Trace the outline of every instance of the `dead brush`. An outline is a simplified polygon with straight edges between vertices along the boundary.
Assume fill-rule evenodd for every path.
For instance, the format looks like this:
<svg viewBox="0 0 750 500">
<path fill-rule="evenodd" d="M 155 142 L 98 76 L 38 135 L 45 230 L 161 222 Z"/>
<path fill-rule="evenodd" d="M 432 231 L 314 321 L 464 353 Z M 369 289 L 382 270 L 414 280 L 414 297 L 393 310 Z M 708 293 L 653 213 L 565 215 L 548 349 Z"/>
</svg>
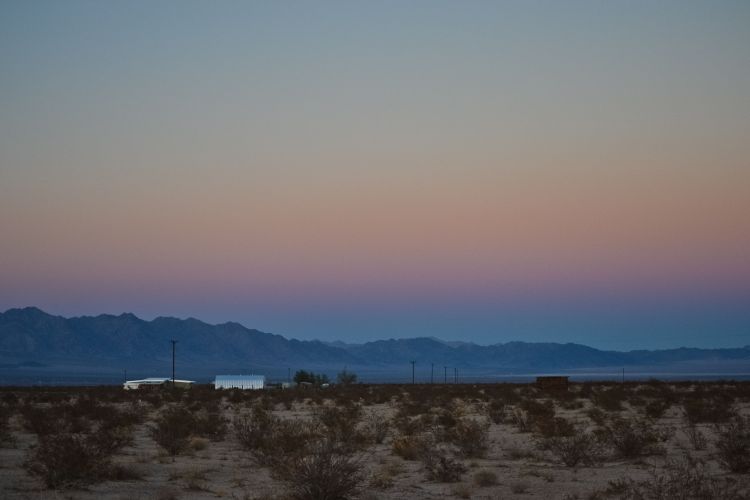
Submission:
<svg viewBox="0 0 750 500">
<path fill-rule="evenodd" d="M 363 457 L 355 458 L 352 454 L 348 453 L 335 443 L 324 439 L 312 442 L 302 454 L 287 456 L 275 463 L 272 468 L 272 477 L 285 483 L 289 489 L 289 497 L 298 500 L 323 500 L 346 499 L 355 496 L 360 490 L 365 477 L 363 470 Z"/>
<path fill-rule="evenodd" d="M 599 462 L 604 454 L 605 448 L 598 437 L 592 433 L 586 432 L 582 429 L 578 429 L 572 435 L 566 436 L 550 437 L 543 440 L 540 444 L 541 447 L 548 450 L 560 461 L 568 467 L 575 467 L 579 465 L 591 466 Z"/>
<path fill-rule="evenodd" d="M 154 441 L 173 457 L 185 451 L 188 447 L 190 437 L 196 433 L 196 422 L 195 418 L 191 412 L 185 408 L 180 406 L 172 406 L 163 411 L 155 421 L 155 426 L 151 428 L 151 434 Z"/>
<path fill-rule="evenodd" d="M 721 393 L 710 394 L 700 391 L 684 397 L 683 406 L 684 418 L 690 423 L 711 423 L 715 424 L 727 422 L 733 418 L 735 414 L 733 407 L 733 399 Z"/>
<path fill-rule="evenodd" d="M 646 421 L 638 419 L 630 419 L 618 418 L 605 425 L 598 431 L 601 440 L 611 446 L 617 455 L 623 458 L 634 458 L 646 455 L 656 454 L 661 451 L 658 444 L 669 437 L 656 430 Z"/>
<path fill-rule="evenodd" d="M 733 420 L 726 424 L 717 427 L 717 431 L 718 437 L 715 444 L 717 449 L 717 458 L 722 467 L 731 472 L 736 473 L 746 473 L 750 471 L 750 417 L 743 417 L 737 416 Z"/>
<path fill-rule="evenodd" d="M 238 441 L 251 455 L 256 462 L 261 465 L 273 466 L 287 456 L 296 456 L 304 453 L 307 447 L 321 435 L 319 427 L 309 422 L 296 419 L 284 420 L 275 417 L 260 406 L 255 406 L 252 415 L 244 415 L 236 418 L 233 424 Z"/>
<path fill-rule="evenodd" d="M 327 436 L 330 441 L 338 443 L 342 446 L 348 447 L 354 450 L 363 448 L 368 440 L 368 436 L 358 428 L 363 413 L 360 405 L 349 404 L 343 407 L 333 406 L 324 406 L 318 409 L 314 414 L 314 419 L 320 426 L 322 432 Z"/>
<path fill-rule="evenodd" d="M 696 451 L 700 451 L 706 449 L 707 443 L 707 439 L 703 432 L 699 429 L 697 425 L 688 423 L 681 428 L 682 432 L 687 438 L 692 448 Z"/>
<path fill-rule="evenodd" d="M 390 422 L 373 412 L 371 412 L 364 418 L 364 431 L 373 443 L 378 444 L 382 444 L 388 435 L 390 430 Z"/>
<path fill-rule="evenodd" d="M 469 418 L 461 418 L 446 434 L 447 440 L 456 446 L 460 455 L 467 458 L 481 458 L 486 455 L 489 445 L 489 424 L 487 421 Z"/>
<path fill-rule="evenodd" d="M 421 459 L 423 464 L 426 477 L 428 480 L 442 482 L 457 482 L 461 480 L 462 476 L 468 469 L 460 461 L 453 457 L 452 450 L 446 447 L 430 447 L 423 452 Z"/>
<path fill-rule="evenodd" d="M 618 490 L 626 489 L 621 498 L 651 500 L 693 499 L 708 500 L 738 500 L 747 499 L 750 491 L 731 478 L 724 478 L 712 477 L 706 468 L 705 464 L 686 455 L 682 460 L 669 462 L 661 471 L 654 469 L 651 473 L 651 477 L 647 480 L 638 482 L 631 480 L 626 484 L 620 484 Z"/>
<path fill-rule="evenodd" d="M 110 466 L 110 450 L 101 447 L 95 439 L 88 435 L 63 433 L 42 436 L 30 459 L 25 464 L 25 468 L 32 474 L 41 478 L 47 487 L 52 488 L 68 487 L 101 481 L 107 478 L 107 473 Z"/>
<path fill-rule="evenodd" d="M 421 433 L 421 435 L 403 435 L 394 437 L 391 446 L 392 453 L 406 460 L 418 460 L 425 452 L 428 447 L 432 444 L 432 437 Z"/>
</svg>

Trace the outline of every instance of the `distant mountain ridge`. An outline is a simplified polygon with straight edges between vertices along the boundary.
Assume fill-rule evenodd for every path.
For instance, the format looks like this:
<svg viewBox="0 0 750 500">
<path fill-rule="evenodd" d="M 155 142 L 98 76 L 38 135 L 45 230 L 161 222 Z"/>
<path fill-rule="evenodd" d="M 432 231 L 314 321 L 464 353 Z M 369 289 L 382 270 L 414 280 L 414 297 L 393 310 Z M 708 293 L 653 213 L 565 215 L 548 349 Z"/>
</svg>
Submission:
<svg viewBox="0 0 750 500">
<path fill-rule="evenodd" d="M 237 323 L 211 325 L 193 318 L 183 319 L 159 317 L 151 321 L 143 320 L 130 313 L 66 318 L 48 314 L 34 306 L 20 309 L 10 309 L 0 314 L 0 365 L 11 366 L 30 362 L 52 365 L 89 363 L 102 365 L 131 366 L 162 366 L 171 356 L 169 339 L 177 339 L 181 363 L 196 367 L 239 366 L 272 367 L 375 367 L 404 366 L 412 359 L 421 365 L 434 363 L 435 367 L 446 366 L 479 368 L 510 372 L 529 371 L 547 371 L 640 365 L 647 366 L 699 362 L 747 362 L 750 368 L 750 346 L 730 349 L 709 349 L 683 348 L 666 350 L 606 351 L 578 344 L 510 342 L 486 346 L 462 342 L 446 342 L 433 338 L 390 339 L 358 344 L 339 342 L 302 341 L 247 328 Z"/>
</svg>

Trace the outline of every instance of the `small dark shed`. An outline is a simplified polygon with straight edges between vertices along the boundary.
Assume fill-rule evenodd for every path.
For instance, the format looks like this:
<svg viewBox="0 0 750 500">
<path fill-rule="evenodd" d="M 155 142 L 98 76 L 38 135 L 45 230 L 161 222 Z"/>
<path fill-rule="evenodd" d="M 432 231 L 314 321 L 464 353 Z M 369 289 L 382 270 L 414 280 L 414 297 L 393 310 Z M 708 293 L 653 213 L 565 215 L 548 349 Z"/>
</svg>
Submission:
<svg viewBox="0 0 750 500">
<path fill-rule="evenodd" d="M 536 384 L 539 388 L 543 389 L 552 390 L 567 390 L 569 381 L 569 376 L 537 376 L 536 379 Z"/>
</svg>

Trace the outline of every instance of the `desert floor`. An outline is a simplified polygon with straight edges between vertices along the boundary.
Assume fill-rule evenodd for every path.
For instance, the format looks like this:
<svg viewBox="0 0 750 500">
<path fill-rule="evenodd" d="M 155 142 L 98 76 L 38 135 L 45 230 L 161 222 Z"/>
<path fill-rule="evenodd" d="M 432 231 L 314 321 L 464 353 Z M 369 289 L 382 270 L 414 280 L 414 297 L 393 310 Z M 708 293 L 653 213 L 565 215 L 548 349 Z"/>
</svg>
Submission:
<svg viewBox="0 0 750 500">
<path fill-rule="evenodd" d="M 307 446 L 320 441 L 339 443 L 332 454 L 352 467 L 340 473 L 353 477 L 354 487 L 342 497 L 371 499 L 473 498 L 570 499 L 640 498 L 750 498 L 750 478 L 745 465 L 750 466 L 750 383 L 654 383 L 588 383 L 544 390 L 532 384 L 424 385 L 360 385 L 254 391 L 215 391 L 207 387 L 178 390 L 123 391 L 119 388 L 0 388 L 3 427 L 0 448 L 0 496 L 7 499 L 66 498 L 85 499 L 322 498 L 322 493 L 304 493 L 302 466 L 311 465 Z M 64 436 L 94 440 L 107 427 L 122 439 L 96 456 L 90 471 L 65 473 L 69 464 L 82 459 L 55 437 Z M 179 442 L 174 456 L 156 442 L 152 431 L 169 408 L 183 408 L 205 423 L 201 426 L 193 422 Z M 437 469 L 449 482 L 429 477 L 429 464 L 435 464 L 436 457 L 452 457 Z M 237 431 L 242 422 L 249 426 L 243 442 Z M 311 466 L 320 470 L 331 464 L 324 458 Z M 45 482 L 56 468 L 63 477 Z M 278 427 L 287 421 L 299 421 L 298 427 Z M 101 408 L 115 408 L 114 415 Z"/>
</svg>

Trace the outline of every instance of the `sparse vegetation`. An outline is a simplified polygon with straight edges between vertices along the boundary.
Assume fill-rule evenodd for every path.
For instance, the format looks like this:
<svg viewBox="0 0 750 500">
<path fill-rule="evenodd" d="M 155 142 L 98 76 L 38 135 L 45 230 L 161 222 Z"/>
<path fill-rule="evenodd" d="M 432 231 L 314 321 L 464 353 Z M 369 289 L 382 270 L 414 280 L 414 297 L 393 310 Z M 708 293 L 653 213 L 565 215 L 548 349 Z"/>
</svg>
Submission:
<svg viewBox="0 0 750 500">
<path fill-rule="evenodd" d="M 127 392 L 110 388 L 0 390 L 0 434 L 8 439 L 4 457 L 23 456 L 15 462 L 3 461 L 0 476 L 25 462 L 25 481 L 38 481 L 48 488 L 71 488 L 104 481 L 154 482 L 152 491 L 209 493 L 221 497 L 254 498 L 315 498 L 319 495 L 363 498 L 434 495 L 539 498 L 550 493 L 548 482 L 556 481 L 555 491 L 582 499 L 733 499 L 750 497 L 748 452 L 750 383 L 657 383 L 642 384 L 572 384 L 566 392 L 543 391 L 526 384 L 458 384 L 447 387 L 350 384 L 337 384 L 324 390 L 313 388 L 255 391 L 213 391 L 198 387 L 193 391 L 150 390 Z M 720 402 L 722 408 L 714 411 L 694 402 L 697 394 Z M 228 470 L 237 469 L 233 478 L 221 485 L 211 470 Z M 642 472 L 614 479 L 610 471 L 625 467 Z M 604 465 L 609 473 L 597 479 L 585 467 Z M 161 448 L 158 454 L 142 445 L 151 436 Z M 608 410 L 608 399 L 621 402 L 620 410 Z M 254 472 L 251 482 L 243 471 L 251 462 Z M 574 469 L 557 474 L 557 463 Z M 675 460 L 676 453 L 686 453 L 685 459 Z M 677 439 L 671 439 L 675 428 L 680 430 Z M 170 486 L 158 477 L 172 478 Z M 169 473 L 153 471 L 169 466 Z M 582 488 L 592 482 L 589 492 Z"/>
</svg>

